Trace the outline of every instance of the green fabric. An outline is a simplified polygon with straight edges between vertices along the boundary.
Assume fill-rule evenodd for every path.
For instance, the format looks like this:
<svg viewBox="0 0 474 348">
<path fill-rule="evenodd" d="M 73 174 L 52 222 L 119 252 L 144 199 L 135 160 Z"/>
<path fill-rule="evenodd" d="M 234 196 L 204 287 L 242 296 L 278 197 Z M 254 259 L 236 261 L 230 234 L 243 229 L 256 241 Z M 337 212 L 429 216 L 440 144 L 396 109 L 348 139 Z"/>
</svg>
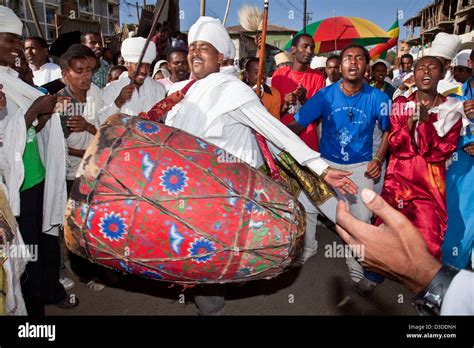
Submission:
<svg viewBox="0 0 474 348">
<path fill-rule="evenodd" d="M 104 65 L 101 61 L 101 64 L 99 68 L 95 73 L 93 76 L 92 82 L 98 87 L 102 89 L 103 88 L 105 87 L 107 82 L 108 66 Z"/>
<path fill-rule="evenodd" d="M 43 181 L 45 177 L 45 169 L 40 156 L 37 138 L 36 137 L 36 132 L 34 127 L 31 127 L 27 133 L 27 140 L 25 148 L 23 155 L 24 173 L 24 180 L 22 185 L 19 191 L 23 191 L 28 189 Z"/>
</svg>

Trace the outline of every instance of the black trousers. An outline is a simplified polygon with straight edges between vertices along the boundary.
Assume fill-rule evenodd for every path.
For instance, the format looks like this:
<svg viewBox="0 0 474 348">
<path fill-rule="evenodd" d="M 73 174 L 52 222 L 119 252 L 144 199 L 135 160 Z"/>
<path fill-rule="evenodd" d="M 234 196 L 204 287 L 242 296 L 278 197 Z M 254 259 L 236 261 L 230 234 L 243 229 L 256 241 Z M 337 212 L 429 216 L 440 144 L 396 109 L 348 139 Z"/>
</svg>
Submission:
<svg viewBox="0 0 474 348">
<path fill-rule="evenodd" d="M 103 267 L 93 263 L 88 260 L 74 254 L 70 251 L 69 258 L 73 272 L 78 275 L 81 282 L 87 283 L 95 278 L 106 280 L 106 275 L 105 270 Z M 66 180 L 67 191 L 69 198 L 74 181 L 75 180 Z"/>
<path fill-rule="evenodd" d="M 49 235 L 42 233 L 42 222 L 44 187 L 44 181 L 25 191 L 20 192 L 20 215 L 17 220 L 19 225 L 20 232 L 26 245 L 32 250 L 36 252 L 35 260 L 28 263 L 25 271 L 21 279 L 21 286 L 28 314 L 31 316 L 44 316 L 44 305 L 49 304 L 56 303 L 65 299 L 67 295 L 63 287 L 59 282 L 60 253 L 58 237 Z"/>
</svg>

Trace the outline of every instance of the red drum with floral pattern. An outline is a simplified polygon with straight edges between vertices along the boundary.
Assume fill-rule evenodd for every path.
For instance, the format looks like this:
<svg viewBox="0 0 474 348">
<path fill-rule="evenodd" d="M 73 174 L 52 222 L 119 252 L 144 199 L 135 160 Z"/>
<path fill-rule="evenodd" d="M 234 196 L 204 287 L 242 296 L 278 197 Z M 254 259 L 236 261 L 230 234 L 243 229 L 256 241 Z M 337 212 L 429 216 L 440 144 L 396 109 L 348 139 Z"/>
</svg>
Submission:
<svg viewBox="0 0 474 348">
<path fill-rule="evenodd" d="M 71 251 L 100 265 L 154 279 L 185 284 L 238 282 L 256 279 L 268 279 L 281 274 L 301 253 L 305 225 L 305 210 L 290 193 L 262 173 L 239 161 L 232 161 L 232 157 L 223 150 L 185 132 L 154 122 L 124 115 L 113 115 L 103 126 L 86 152 L 72 189 L 65 218 L 66 244 Z"/>
</svg>

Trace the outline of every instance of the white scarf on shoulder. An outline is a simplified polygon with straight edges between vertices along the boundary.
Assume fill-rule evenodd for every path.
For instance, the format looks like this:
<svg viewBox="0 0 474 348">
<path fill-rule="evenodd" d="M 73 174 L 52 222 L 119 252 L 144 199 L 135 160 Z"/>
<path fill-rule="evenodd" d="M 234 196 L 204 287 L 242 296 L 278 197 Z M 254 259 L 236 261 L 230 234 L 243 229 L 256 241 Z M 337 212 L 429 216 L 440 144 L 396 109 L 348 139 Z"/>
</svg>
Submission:
<svg viewBox="0 0 474 348">
<path fill-rule="evenodd" d="M 14 115 L 7 115 L 3 121 L 4 133 L 4 158 L 7 170 L 5 174 L 5 180 L 12 210 L 15 216 L 20 215 L 20 188 L 24 179 L 24 168 L 22 158 L 26 143 L 26 136 L 27 132 L 24 115 L 35 100 L 43 94 L 33 87 L 22 81 L 14 70 L 4 67 L 0 67 L 0 82 L 3 86 L 3 91 L 8 99 L 12 100 L 20 107 Z M 59 226 L 63 224 L 63 216 L 67 198 L 65 179 L 65 170 L 66 156 L 64 138 L 59 116 L 54 114 L 37 135 L 39 150 L 42 161 L 46 171 L 43 211 L 43 222 L 42 231 L 52 235 L 59 235 Z"/>
</svg>

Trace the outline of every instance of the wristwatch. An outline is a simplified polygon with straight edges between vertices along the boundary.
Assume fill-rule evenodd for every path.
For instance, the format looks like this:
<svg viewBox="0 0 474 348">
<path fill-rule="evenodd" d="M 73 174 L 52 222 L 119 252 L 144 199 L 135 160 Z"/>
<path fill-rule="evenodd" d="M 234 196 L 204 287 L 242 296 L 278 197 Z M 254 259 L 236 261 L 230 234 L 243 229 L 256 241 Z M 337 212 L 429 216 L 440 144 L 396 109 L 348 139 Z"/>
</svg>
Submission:
<svg viewBox="0 0 474 348">
<path fill-rule="evenodd" d="M 452 280 L 456 276 L 459 271 L 459 269 L 450 265 L 442 265 L 441 269 L 438 272 L 427 287 L 415 296 L 413 300 L 413 304 L 419 315 L 428 316 L 440 315 L 443 300 Z"/>
</svg>

